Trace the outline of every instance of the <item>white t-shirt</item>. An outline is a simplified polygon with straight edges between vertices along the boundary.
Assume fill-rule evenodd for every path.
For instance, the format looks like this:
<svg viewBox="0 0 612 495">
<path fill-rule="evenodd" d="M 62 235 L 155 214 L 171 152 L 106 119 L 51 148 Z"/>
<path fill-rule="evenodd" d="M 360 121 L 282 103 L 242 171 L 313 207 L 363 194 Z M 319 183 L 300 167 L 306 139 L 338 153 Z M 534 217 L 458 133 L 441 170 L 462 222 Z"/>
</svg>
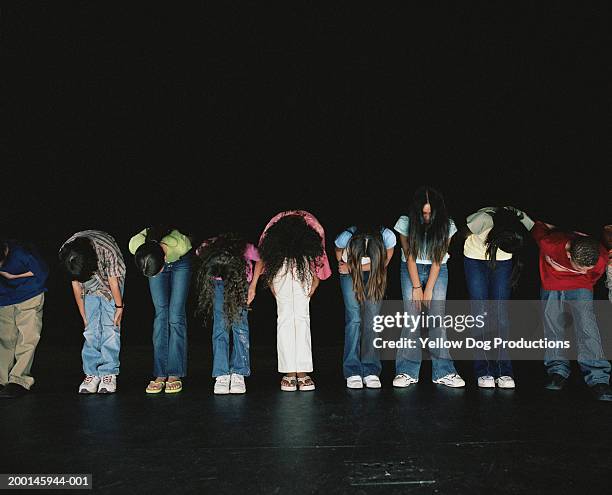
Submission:
<svg viewBox="0 0 612 495">
<path fill-rule="evenodd" d="M 472 259 L 483 260 L 487 260 L 486 251 L 486 240 L 489 233 L 494 225 L 493 215 L 497 209 L 496 207 L 485 207 L 467 217 L 467 225 L 471 233 L 466 239 L 464 245 L 464 256 Z M 517 216 L 522 214 L 520 221 L 529 232 L 533 227 L 534 221 L 523 212 L 511 206 L 507 206 L 503 208 L 516 212 Z M 512 259 L 512 254 L 498 249 L 496 255 L 496 261 L 502 261 Z"/>
<path fill-rule="evenodd" d="M 406 237 L 408 237 L 409 233 L 409 224 L 410 220 L 408 216 L 403 215 L 399 217 L 394 227 L 397 232 Z M 449 239 L 458 231 L 452 219 L 449 219 L 449 233 L 448 237 Z M 416 258 L 416 263 L 421 264 L 432 264 L 431 260 L 420 256 Z M 447 252 L 442 260 L 442 264 L 446 263 L 450 256 Z M 403 262 L 407 261 L 404 253 L 402 248 L 401 258 Z M 424 246 L 424 252 L 427 253 L 427 246 Z"/>
</svg>

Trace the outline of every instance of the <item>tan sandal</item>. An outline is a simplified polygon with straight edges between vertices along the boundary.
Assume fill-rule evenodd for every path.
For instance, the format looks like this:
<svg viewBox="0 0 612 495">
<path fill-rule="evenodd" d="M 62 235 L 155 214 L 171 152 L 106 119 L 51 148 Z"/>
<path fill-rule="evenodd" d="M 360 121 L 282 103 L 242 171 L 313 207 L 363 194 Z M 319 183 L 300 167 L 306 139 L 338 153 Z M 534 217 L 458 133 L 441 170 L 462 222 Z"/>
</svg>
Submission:
<svg viewBox="0 0 612 495">
<path fill-rule="evenodd" d="M 298 383 L 298 387 L 300 391 L 310 391 L 315 390 L 315 386 L 314 382 L 311 378 L 311 377 L 307 375 L 303 377 L 300 377 L 297 379 Z"/>
<path fill-rule="evenodd" d="M 182 389 L 182 384 L 181 380 L 176 380 L 172 381 L 167 381 L 165 387 L 165 392 L 166 394 L 177 393 L 181 391 Z"/>
<path fill-rule="evenodd" d="M 281 388 L 282 391 L 288 391 L 292 392 L 297 390 L 297 384 L 296 377 L 294 376 L 286 376 L 286 375 L 282 377 L 280 389 Z"/>
<path fill-rule="evenodd" d="M 158 381 L 154 380 L 149 382 L 148 386 L 146 388 L 146 393 L 149 394 L 156 394 L 160 393 L 164 390 L 165 386 L 165 381 Z"/>
</svg>

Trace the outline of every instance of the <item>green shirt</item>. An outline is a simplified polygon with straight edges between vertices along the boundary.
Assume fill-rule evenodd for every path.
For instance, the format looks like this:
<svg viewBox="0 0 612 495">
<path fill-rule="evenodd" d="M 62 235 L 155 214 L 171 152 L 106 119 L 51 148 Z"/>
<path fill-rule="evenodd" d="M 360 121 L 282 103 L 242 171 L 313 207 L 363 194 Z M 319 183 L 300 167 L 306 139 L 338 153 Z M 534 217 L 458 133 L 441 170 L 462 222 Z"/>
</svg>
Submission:
<svg viewBox="0 0 612 495">
<path fill-rule="evenodd" d="M 189 251 L 192 247 L 191 243 L 188 237 L 176 230 L 172 230 L 169 234 L 162 238 L 161 243 L 165 245 L 166 249 L 166 262 L 170 263 L 175 262 Z M 136 250 L 145 242 L 147 231 L 146 227 L 144 230 L 132 237 L 129 243 L 129 249 L 130 253 L 135 254 Z"/>
</svg>

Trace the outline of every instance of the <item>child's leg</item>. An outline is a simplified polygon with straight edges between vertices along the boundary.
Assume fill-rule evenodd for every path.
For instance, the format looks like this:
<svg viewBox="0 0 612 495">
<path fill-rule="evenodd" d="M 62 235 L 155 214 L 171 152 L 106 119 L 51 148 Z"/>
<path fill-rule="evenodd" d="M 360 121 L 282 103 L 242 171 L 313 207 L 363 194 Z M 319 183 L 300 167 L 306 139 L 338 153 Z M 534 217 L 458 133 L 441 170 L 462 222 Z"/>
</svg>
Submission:
<svg viewBox="0 0 612 495">
<path fill-rule="evenodd" d="M 170 276 L 165 267 L 163 271 L 154 277 L 149 277 L 149 286 L 153 304 L 155 309 L 155 313 L 152 338 L 153 346 L 153 372 L 154 376 L 167 379 L 169 327 L 169 282 Z"/>
<path fill-rule="evenodd" d="M 119 360 L 120 348 L 120 327 L 114 325 L 114 321 L 115 309 L 113 300 L 109 301 L 104 298 L 99 298 L 100 304 L 101 349 L 101 362 L 98 370 L 99 376 L 112 375 L 118 375 L 120 364 Z"/>
<path fill-rule="evenodd" d="M 231 360 L 231 372 L 244 376 L 250 376 L 249 336 L 249 331 L 247 311 L 243 310 L 240 315 L 240 319 L 232 325 L 233 339 L 233 346 Z"/>
<path fill-rule="evenodd" d="M 18 328 L 19 332 L 15 350 L 15 363 L 10 372 L 9 382 L 18 384 L 27 389 L 33 385 L 34 379 L 30 374 L 36 347 L 40 339 L 42 324 L 44 297 L 44 293 L 16 305 L 15 323 Z"/>
<path fill-rule="evenodd" d="M 191 262 L 189 258 L 185 257 L 172 264 L 172 269 L 170 275 L 169 325 L 169 332 L 168 367 L 167 372 L 169 377 L 182 377 L 186 376 L 187 366 L 187 321 L 185 308 L 190 284 L 191 274 Z"/>
<path fill-rule="evenodd" d="M 83 334 L 85 339 L 82 350 L 83 371 L 87 375 L 99 376 L 98 368 L 102 361 L 101 351 L 101 297 L 89 294 L 84 296 L 84 305 L 87 324 Z"/>
<path fill-rule="evenodd" d="M 290 375 L 294 375 L 297 369 L 296 348 L 296 336 L 297 336 L 295 315 L 293 309 L 293 296 L 294 290 L 292 273 L 288 271 L 283 267 L 273 282 L 273 286 L 276 298 L 277 306 L 277 339 L 278 371 Z M 298 289 L 302 290 L 300 286 Z"/>
<path fill-rule="evenodd" d="M 230 374 L 229 365 L 229 335 L 224 310 L 224 282 L 216 280 L 214 282 L 215 290 L 213 308 L 213 326 L 212 333 L 213 363 L 212 376 L 216 377 Z"/>
<path fill-rule="evenodd" d="M 343 361 L 343 372 L 345 379 L 354 376 L 362 376 L 363 372 L 360 354 L 361 307 L 354 294 L 352 277 L 348 274 L 340 274 L 340 283 L 345 309 L 345 331 Z"/>
<path fill-rule="evenodd" d="M 304 286 L 296 279 L 295 273 L 292 278 L 293 294 L 293 309 L 295 325 L 295 345 L 296 355 L 295 359 L 296 363 L 297 377 L 304 376 L 308 373 L 313 371 L 312 349 L 311 342 L 310 320 L 309 307 L 310 298 L 308 295 L 310 285 Z"/>
<path fill-rule="evenodd" d="M 15 321 L 16 306 L 14 305 L 0 307 L 0 385 L 7 385 L 9 378 L 9 373 L 15 362 L 15 349 L 17 341 L 18 331 Z"/>
</svg>

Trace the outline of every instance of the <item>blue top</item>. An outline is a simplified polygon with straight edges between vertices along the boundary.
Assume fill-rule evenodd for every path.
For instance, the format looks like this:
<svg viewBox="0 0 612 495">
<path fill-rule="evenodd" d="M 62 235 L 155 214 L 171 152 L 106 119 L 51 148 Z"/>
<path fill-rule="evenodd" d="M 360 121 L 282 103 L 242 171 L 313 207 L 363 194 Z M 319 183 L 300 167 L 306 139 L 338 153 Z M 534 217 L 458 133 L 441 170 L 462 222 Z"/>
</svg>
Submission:
<svg viewBox="0 0 612 495">
<path fill-rule="evenodd" d="M 397 232 L 406 237 L 408 237 L 409 233 L 409 226 L 410 220 L 408 216 L 400 216 L 395 225 L 394 228 Z M 449 219 L 449 239 L 458 231 L 452 219 Z M 426 258 L 422 255 L 417 258 L 416 261 L 417 264 L 432 264 L 431 259 Z M 447 252 L 441 262 L 442 264 L 446 263 L 450 256 Z M 402 261 L 406 263 L 406 256 L 402 248 L 401 257 Z M 425 244 L 424 248 L 424 252 L 427 253 L 427 245 Z"/>
<path fill-rule="evenodd" d="M 351 226 L 340 233 L 335 240 L 335 246 L 340 249 L 344 249 L 342 260 L 346 262 L 346 249 L 353 235 L 357 230 L 357 226 Z M 396 235 L 389 228 L 381 227 L 381 233 L 385 249 L 393 248 L 396 244 Z M 370 263 L 370 259 L 365 256 L 362 260 L 362 265 Z"/>
<path fill-rule="evenodd" d="M 47 290 L 45 284 L 48 274 L 48 267 L 42 258 L 26 249 L 14 241 L 8 241 L 8 255 L 4 262 L 0 267 L 0 271 L 6 272 L 11 274 L 18 275 L 30 271 L 34 276 L 9 280 L 0 274 L 0 307 L 18 304 L 39 295 Z"/>
</svg>

